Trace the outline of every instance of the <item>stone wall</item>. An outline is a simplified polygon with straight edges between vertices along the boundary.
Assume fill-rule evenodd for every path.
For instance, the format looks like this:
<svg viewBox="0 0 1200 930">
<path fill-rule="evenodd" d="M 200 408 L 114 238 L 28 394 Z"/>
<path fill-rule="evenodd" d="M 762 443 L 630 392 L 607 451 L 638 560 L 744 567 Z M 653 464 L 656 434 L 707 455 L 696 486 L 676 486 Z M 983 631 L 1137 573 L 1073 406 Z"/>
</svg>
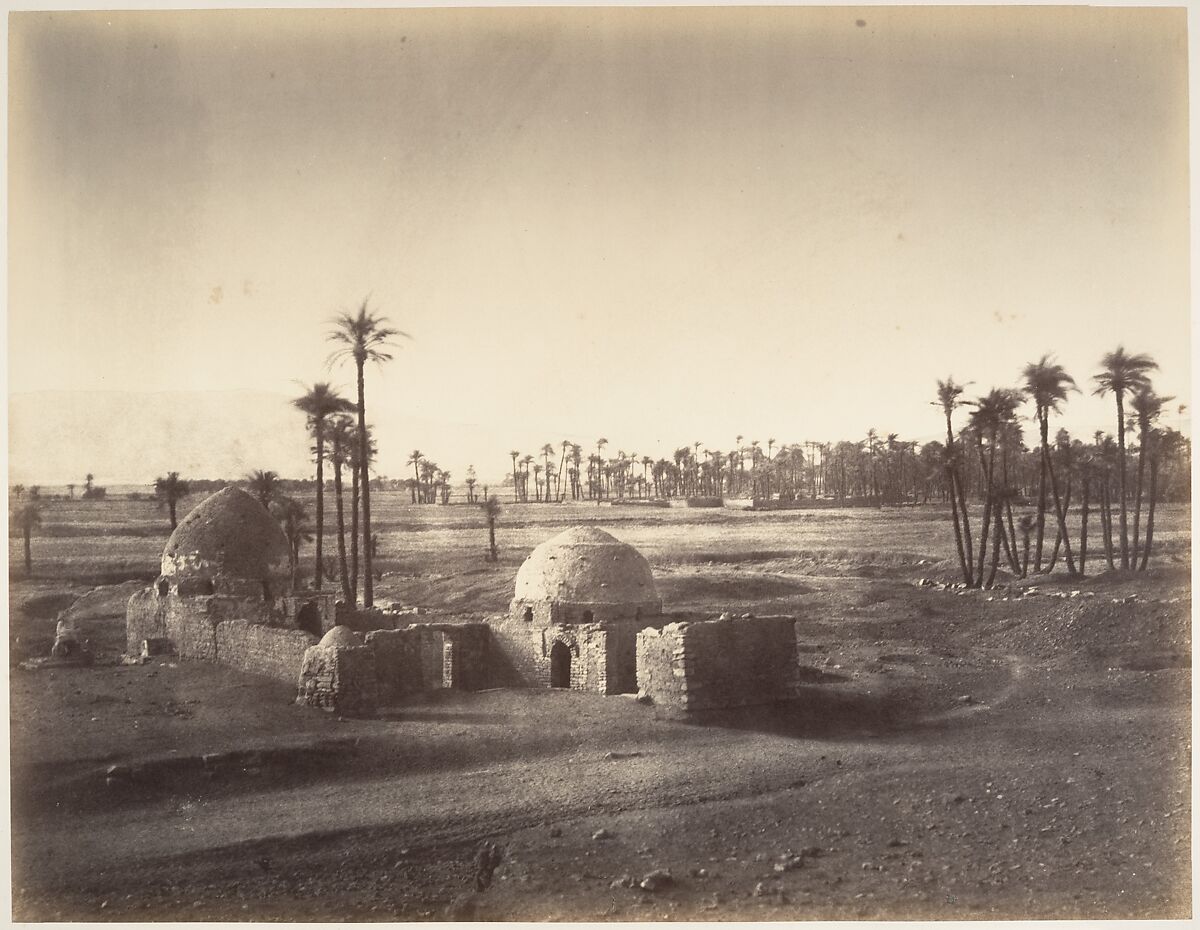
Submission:
<svg viewBox="0 0 1200 930">
<path fill-rule="evenodd" d="M 219 622 L 216 627 L 216 662 L 253 673 L 267 675 L 291 684 L 296 683 L 307 649 L 318 641 L 315 636 L 300 630 L 290 630 L 266 626 L 241 620 Z"/>
<path fill-rule="evenodd" d="M 378 705 L 378 696 L 376 686 L 375 649 L 370 646 L 347 647 L 330 647 L 315 645 L 306 650 L 300 668 L 297 703 L 321 708 L 343 714 L 367 716 L 374 713 Z"/>
<path fill-rule="evenodd" d="M 796 697 L 797 658 L 794 619 L 787 617 L 771 617 L 672 623 L 659 630 L 645 629 L 637 635 L 636 657 L 638 689 L 655 704 L 668 709 L 694 711 L 771 703 Z"/>
<path fill-rule="evenodd" d="M 133 595 L 126 607 L 126 654 L 134 656 L 140 655 L 144 639 L 169 640 L 180 659 L 218 662 L 248 671 L 294 682 L 306 648 L 317 641 L 315 637 L 297 630 L 265 625 L 268 620 L 278 619 L 267 603 L 217 595 L 187 597 L 158 595 L 156 588 L 150 587 Z"/>
<path fill-rule="evenodd" d="M 541 627 L 510 616 L 489 621 L 492 640 L 489 664 L 493 670 L 492 685 L 514 687 L 552 687 L 555 643 L 561 643 L 569 654 L 568 688 L 604 694 L 635 690 L 632 681 L 636 667 L 634 658 L 636 627 L 632 622 L 619 625 L 585 624 Z M 614 675 L 614 662 L 626 664 Z"/>
</svg>

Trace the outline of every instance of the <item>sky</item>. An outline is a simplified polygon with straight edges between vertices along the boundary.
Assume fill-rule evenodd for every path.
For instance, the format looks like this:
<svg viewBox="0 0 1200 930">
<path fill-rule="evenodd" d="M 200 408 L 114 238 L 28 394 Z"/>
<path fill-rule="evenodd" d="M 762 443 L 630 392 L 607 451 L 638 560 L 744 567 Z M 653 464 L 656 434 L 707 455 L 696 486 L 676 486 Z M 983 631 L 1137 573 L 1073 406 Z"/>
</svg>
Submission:
<svg viewBox="0 0 1200 930">
<path fill-rule="evenodd" d="M 1183 9 L 866 7 L 12 13 L 9 24 L 9 396 L 35 433 L 12 431 L 9 450 L 58 448 L 54 474 L 83 473 L 100 442 L 118 446 L 142 424 L 122 416 L 100 436 L 65 435 L 28 414 L 47 390 L 86 398 L 144 396 L 148 410 L 196 392 L 252 392 L 286 402 L 305 383 L 326 379 L 352 392 L 353 371 L 327 367 L 329 318 L 364 302 L 406 333 L 389 364 L 366 373 L 383 474 L 403 475 L 409 451 L 417 447 L 460 475 L 473 463 L 483 476 L 504 474 L 510 448 L 529 452 L 566 438 L 659 457 L 693 441 L 727 452 L 737 436 L 781 442 L 861 438 L 869 428 L 922 441 L 940 436 L 940 413 L 930 406 L 936 379 L 952 375 L 975 392 L 1017 383 L 1023 365 L 1051 352 L 1080 383 L 1061 424 L 1083 435 L 1114 427 L 1112 401 L 1089 396 L 1100 356 L 1120 344 L 1160 362 L 1159 393 L 1190 395 L 1187 31 Z M 266 421 L 229 412 L 195 428 L 254 452 Z M 109 480 L 150 481 L 176 451 L 165 433 L 154 454 L 114 462 Z M 289 449 L 261 464 L 287 475 L 308 475 L 302 435 Z M 225 461 L 187 451 L 198 474 Z"/>
</svg>

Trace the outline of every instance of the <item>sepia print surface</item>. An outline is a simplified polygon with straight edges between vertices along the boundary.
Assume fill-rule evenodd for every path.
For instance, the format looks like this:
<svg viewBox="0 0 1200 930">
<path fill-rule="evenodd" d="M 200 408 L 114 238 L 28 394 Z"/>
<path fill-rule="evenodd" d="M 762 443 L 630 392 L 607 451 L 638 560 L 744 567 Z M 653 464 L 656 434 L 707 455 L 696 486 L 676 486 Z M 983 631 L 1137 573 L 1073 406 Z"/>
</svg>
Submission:
<svg viewBox="0 0 1200 930">
<path fill-rule="evenodd" d="M 1190 412 L 1187 20 L 1184 8 L 982 7 L 576 8 L 15 12 L 9 15 L 8 493 L 12 914 L 17 921 L 584 921 L 1190 917 Z"/>
</svg>

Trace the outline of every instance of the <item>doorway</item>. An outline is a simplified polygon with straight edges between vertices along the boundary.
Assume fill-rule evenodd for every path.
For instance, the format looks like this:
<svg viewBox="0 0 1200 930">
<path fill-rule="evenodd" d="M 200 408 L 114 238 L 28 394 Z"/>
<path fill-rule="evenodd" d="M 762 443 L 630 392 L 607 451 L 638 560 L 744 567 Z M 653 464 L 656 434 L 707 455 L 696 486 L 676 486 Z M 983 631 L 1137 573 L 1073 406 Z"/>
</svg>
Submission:
<svg viewBox="0 0 1200 930">
<path fill-rule="evenodd" d="M 320 611 L 316 602 L 310 601 L 305 604 L 298 613 L 296 622 L 298 628 L 317 636 L 322 636 Z"/>
<path fill-rule="evenodd" d="M 571 676 L 571 649 L 564 643 L 558 640 L 552 647 L 550 655 L 551 668 L 550 673 L 550 687 L 555 688 L 569 688 Z"/>
</svg>

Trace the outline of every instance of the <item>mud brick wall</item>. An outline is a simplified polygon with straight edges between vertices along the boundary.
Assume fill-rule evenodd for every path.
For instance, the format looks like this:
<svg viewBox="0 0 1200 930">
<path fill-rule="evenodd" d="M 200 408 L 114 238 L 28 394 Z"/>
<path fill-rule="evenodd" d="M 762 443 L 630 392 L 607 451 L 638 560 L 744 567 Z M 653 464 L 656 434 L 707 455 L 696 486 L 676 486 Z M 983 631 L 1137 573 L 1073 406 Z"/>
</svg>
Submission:
<svg viewBox="0 0 1200 930">
<path fill-rule="evenodd" d="M 763 704 L 795 697 L 797 661 L 794 619 L 785 617 L 703 621 L 671 624 L 661 630 L 647 629 L 637 635 L 637 674 L 639 691 L 663 707 L 692 711 Z"/>
<path fill-rule="evenodd" d="M 307 648 L 317 643 L 316 637 L 303 631 L 278 628 L 241 620 L 221 621 L 216 627 L 216 660 L 222 664 L 253 673 L 265 675 L 293 684 L 297 682 Z"/>
<path fill-rule="evenodd" d="M 167 636 L 165 613 L 163 599 L 159 598 L 154 588 L 147 588 L 132 595 L 127 603 L 126 616 L 126 655 L 135 656 L 140 654 L 142 641 L 148 639 L 161 639 Z"/>
<path fill-rule="evenodd" d="M 401 630 L 378 630 L 365 634 L 366 647 L 374 652 L 374 671 L 377 681 L 378 699 L 385 703 L 401 698 L 411 693 L 443 687 L 444 653 L 447 637 L 441 630 L 424 627 L 415 627 Z"/>
<path fill-rule="evenodd" d="M 375 664 L 376 650 L 370 646 L 343 648 L 317 646 L 307 648 L 301 666 L 296 703 L 317 707 L 347 715 L 367 716 L 375 712 L 378 701 Z"/>
<path fill-rule="evenodd" d="M 490 685 L 489 657 L 491 633 L 483 624 L 415 624 L 399 630 L 376 630 L 366 634 L 365 643 L 375 650 L 375 664 L 380 701 L 385 703 L 419 691 L 442 688 L 455 688 L 463 690 L 482 690 Z"/>
<path fill-rule="evenodd" d="M 409 629 L 420 628 L 443 632 L 445 639 L 443 663 L 442 687 L 471 691 L 482 690 L 491 686 L 490 662 L 491 648 L 491 632 L 485 624 L 478 623 L 464 624 L 430 624 L 413 624 Z"/>
</svg>

